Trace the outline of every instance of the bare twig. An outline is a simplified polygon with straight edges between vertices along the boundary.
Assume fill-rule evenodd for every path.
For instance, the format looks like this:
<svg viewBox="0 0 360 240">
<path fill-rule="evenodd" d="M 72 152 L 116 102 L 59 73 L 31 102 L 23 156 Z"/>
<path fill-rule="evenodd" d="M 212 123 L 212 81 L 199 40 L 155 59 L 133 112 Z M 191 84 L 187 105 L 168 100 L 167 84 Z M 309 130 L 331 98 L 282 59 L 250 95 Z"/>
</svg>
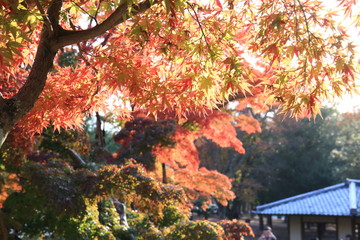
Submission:
<svg viewBox="0 0 360 240">
<path fill-rule="evenodd" d="M 84 55 L 84 52 L 80 44 L 81 43 L 77 43 L 78 49 L 79 49 L 79 53 L 81 57 L 81 58 L 85 63 L 87 66 L 91 66 L 90 62 L 88 61 Z M 71 27 L 74 31 L 76 31 L 76 27 L 75 26 L 69 18 L 69 23 Z M 97 73 L 98 73 L 98 71 L 94 66 L 90 67 Z"/>
<path fill-rule="evenodd" d="M 303 6 L 299 0 L 296 0 L 296 1 L 299 5 L 301 9 L 304 19 L 305 23 L 306 31 L 308 39 L 308 43 L 310 47 L 311 45 L 311 34 L 309 26 L 308 21 L 306 14 L 306 12 Z M 305 82 L 307 78 L 307 60 L 305 59 L 303 66 L 304 72 L 303 77 Z"/>
<path fill-rule="evenodd" d="M 191 4 L 187 2 L 188 5 L 192 10 L 194 14 L 194 16 L 191 14 L 190 10 L 188 10 L 193 19 L 196 21 L 199 27 L 202 34 L 202 36 L 204 39 L 208 49 L 209 49 L 210 52 L 212 52 L 211 48 L 206 38 L 206 36 L 204 30 L 200 21 L 196 12 L 194 8 Z"/>
<path fill-rule="evenodd" d="M 310 34 L 311 34 L 309 26 L 308 21 L 306 14 L 306 12 L 303 6 L 299 0 L 296 0 L 298 3 L 300 7 L 304 17 L 306 30 L 308 38 L 308 44 L 311 45 L 311 39 Z"/>
<path fill-rule="evenodd" d="M 92 21 L 93 19 L 98 26 L 98 20 L 97 22 L 96 16 L 98 12 L 100 5 L 100 3 L 95 14 L 95 16 L 93 16 L 90 14 L 77 3 L 73 1 L 72 1 L 76 6 L 80 8 L 83 12 L 91 18 Z"/>
</svg>

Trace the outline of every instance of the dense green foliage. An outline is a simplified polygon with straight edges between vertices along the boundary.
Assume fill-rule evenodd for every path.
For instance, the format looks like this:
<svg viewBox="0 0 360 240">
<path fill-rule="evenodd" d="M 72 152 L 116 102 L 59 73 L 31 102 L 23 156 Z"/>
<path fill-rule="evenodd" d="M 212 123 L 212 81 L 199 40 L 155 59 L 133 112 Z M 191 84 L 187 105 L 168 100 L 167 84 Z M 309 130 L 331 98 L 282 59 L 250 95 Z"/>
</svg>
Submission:
<svg viewBox="0 0 360 240">
<path fill-rule="evenodd" d="M 193 221 L 195 222 L 190 222 L 184 223 L 179 226 L 168 235 L 167 234 L 167 239 L 172 240 L 201 240 L 205 239 L 210 240 L 222 240 L 223 230 L 220 226 L 215 223 L 208 221 Z"/>
<path fill-rule="evenodd" d="M 297 121 L 294 119 L 284 119 L 280 116 L 274 117 L 270 125 L 271 129 L 265 129 L 263 133 L 263 140 L 270 142 L 271 150 L 267 152 L 262 161 L 257 163 L 260 169 L 253 172 L 261 182 L 260 182 L 266 189 L 261 193 L 259 201 L 264 202 L 269 202 L 331 185 L 343 180 L 347 176 L 343 176 L 336 175 L 337 159 L 331 158 L 331 153 L 335 146 L 338 132 L 336 123 L 338 116 L 331 110 L 323 110 L 323 118 L 317 118 L 316 120 L 302 119 Z"/>
<path fill-rule="evenodd" d="M 360 117 L 359 112 L 357 113 L 350 113 L 344 114 L 338 124 L 339 128 L 338 136 L 336 140 L 336 148 L 332 152 L 332 156 L 335 161 L 339 161 L 339 166 L 335 170 L 339 176 L 344 176 L 349 178 L 358 179 L 360 178 Z"/>
</svg>

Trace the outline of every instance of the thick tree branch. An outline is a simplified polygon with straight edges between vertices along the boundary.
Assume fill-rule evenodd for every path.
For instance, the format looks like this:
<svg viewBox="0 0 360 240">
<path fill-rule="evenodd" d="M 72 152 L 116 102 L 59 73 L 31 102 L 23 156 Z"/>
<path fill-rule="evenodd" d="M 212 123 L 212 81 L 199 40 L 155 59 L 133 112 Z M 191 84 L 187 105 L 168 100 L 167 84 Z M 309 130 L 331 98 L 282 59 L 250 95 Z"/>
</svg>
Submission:
<svg viewBox="0 0 360 240">
<path fill-rule="evenodd" d="M 128 3 L 126 2 L 122 4 L 104 21 L 100 24 L 96 26 L 86 30 L 78 31 L 65 31 L 57 38 L 52 47 L 58 49 L 64 46 L 73 44 L 93 38 L 103 34 L 110 29 L 123 22 L 124 22 L 133 16 L 143 12 L 150 8 L 153 5 L 158 3 L 158 1 L 145 0 L 137 5 L 132 5 L 131 14 L 129 11 Z"/>
<path fill-rule="evenodd" d="M 59 31 L 62 30 L 62 29 L 59 24 L 60 14 L 63 2 L 62 0 L 53 0 L 52 3 L 48 9 L 47 14 L 49 20 L 51 24 L 53 31 L 54 32 L 56 36 L 59 35 Z M 56 52 L 58 50 L 57 48 Z"/>
<path fill-rule="evenodd" d="M 53 61 L 57 51 L 51 51 L 46 35 L 48 34 L 48 31 L 44 32 L 37 51 L 34 62 L 26 82 L 16 95 L 11 99 L 5 99 L 9 102 L 13 102 L 14 111 L 15 111 L 22 116 L 16 116 L 15 120 L 17 121 L 24 115 L 20 112 L 26 112 L 25 115 L 32 108 L 35 102 L 43 90 L 47 77 L 48 72 L 49 72 L 53 65 Z"/>
<path fill-rule="evenodd" d="M 152 4 L 156 4 L 158 1 L 154 1 L 151 5 L 150 0 L 147 0 L 137 5 L 133 5 L 131 13 L 129 13 L 128 6 L 126 2 L 118 7 L 104 22 L 90 29 L 81 31 L 68 31 L 61 28 L 59 24 L 59 20 L 62 4 L 62 0 L 53 0 L 47 11 L 47 16 L 51 24 L 52 30 L 45 24 L 41 36 L 34 62 L 27 80 L 25 84 L 13 98 L 9 99 L 0 99 L 0 106 L 2 110 L 0 113 L 0 128 L 4 129 L 4 133 L 5 133 L 12 129 L 15 123 L 30 111 L 44 88 L 48 73 L 52 68 L 55 55 L 60 47 L 76 43 L 96 37 L 131 17 L 150 8 Z"/>
</svg>

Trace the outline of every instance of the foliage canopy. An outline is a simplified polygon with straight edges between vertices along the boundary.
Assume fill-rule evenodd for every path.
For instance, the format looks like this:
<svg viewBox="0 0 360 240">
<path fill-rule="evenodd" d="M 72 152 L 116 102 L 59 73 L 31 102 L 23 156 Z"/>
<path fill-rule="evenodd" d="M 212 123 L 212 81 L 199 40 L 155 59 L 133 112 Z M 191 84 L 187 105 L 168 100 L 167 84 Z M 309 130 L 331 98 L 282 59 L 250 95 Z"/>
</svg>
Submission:
<svg viewBox="0 0 360 240">
<path fill-rule="evenodd" d="M 179 118 L 188 117 L 193 113 L 203 115 L 227 101 L 247 96 L 257 97 L 269 104 L 279 103 L 284 111 L 293 115 L 316 114 L 322 100 L 333 95 L 339 96 L 356 88 L 354 81 L 357 67 L 354 45 L 348 40 L 347 30 L 335 21 L 336 12 L 325 8 L 320 1 L 208 1 L 165 0 L 161 1 L 89 1 L 35 0 L 13 1 L 1 0 L 0 5 L 1 24 L 0 69 L 1 73 L 0 122 L 2 141 L 15 124 L 27 134 L 39 133 L 50 124 L 56 129 L 78 127 L 82 124 L 84 114 L 90 111 L 99 110 L 108 111 L 111 104 L 113 113 L 120 117 L 129 117 L 129 107 L 156 115 L 160 113 Z M 355 1 L 343 1 L 339 8 L 349 14 Z M 68 63 L 59 62 L 61 66 L 54 64 L 60 53 L 66 54 Z"/>
</svg>

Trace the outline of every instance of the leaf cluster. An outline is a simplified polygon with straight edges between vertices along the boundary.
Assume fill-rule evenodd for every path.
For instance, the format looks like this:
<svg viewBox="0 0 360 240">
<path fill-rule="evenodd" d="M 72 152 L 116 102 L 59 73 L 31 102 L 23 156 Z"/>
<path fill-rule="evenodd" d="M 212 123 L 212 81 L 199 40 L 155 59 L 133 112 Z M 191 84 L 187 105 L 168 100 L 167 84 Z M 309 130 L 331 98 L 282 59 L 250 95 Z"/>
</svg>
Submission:
<svg viewBox="0 0 360 240">
<path fill-rule="evenodd" d="M 118 155 L 115 162 L 122 163 L 131 158 L 142 164 L 147 170 L 155 170 L 155 156 L 153 152 L 155 148 L 166 148 L 173 147 L 175 143 L 173 136 L 176 129 L 176 122 L 173 120 L 166 120 L 158 121 L 148 118 L 137 117 L 134 120 L 126 122 L 121 131 L 114 135 L 114 140 L 122 145 L 118 151 L 117 150 Z"/>
<path fill-rule="evenodd" d="M 242 221 L 235 219 L 231 220 L 222 220 L 216 223 L 218 224 L 224 229 L 225 235 L 225 240 L 232 240 L 243 239 L 244 236 L 248 236 L 255 237 L 255 236 L 250 226 L 246 223 Z"/>
<path fill-rule="evenodd" d="M 133 202 L 137 209 L 147 212 L 151 216 L 161 216 L 162 209 L 170 203 L 182 201 L 182 195 L 180 190 L 170 186 L 164 186 L 147 176 L 139 165 L 131 165 L 120 168 L 114 166 L 105 166 L 96 171 L 85 169 L 75 169 L 71 166 L 61 161 L 50 161 L 46 163 L 28 162 L 22 167 L 20 171 L 22 191 L 11 194 L 5 201 L 3 210 L 8 221 L 8 227 L 27 234 L 34 235 L 47 232 L 67 236 L 74 230 L 73 234 L 81 234 L 88 227 L 92 228 L 92 234 L 99 235 L 105 226 L 118 227 L 114 219 L 104 218 L 105 211 L 96 204 L 101 200 L 112 196 L 124 201 Z M 98 223 L 99 219 L 103 224 Z"/>
<path fill-rule="evenodd" d="M 199 240 L 203 239 L 216 240 L 223 240 L 222 236 L 224 233 L 223 229 L 218 224 L 208 221 L 192 221 L 194 222 L 189 222 L 183 223 L 177 226 L 176 227 L 172 232 L 167 235 L 167 239 L 172 240 Z"/>
</svg>

